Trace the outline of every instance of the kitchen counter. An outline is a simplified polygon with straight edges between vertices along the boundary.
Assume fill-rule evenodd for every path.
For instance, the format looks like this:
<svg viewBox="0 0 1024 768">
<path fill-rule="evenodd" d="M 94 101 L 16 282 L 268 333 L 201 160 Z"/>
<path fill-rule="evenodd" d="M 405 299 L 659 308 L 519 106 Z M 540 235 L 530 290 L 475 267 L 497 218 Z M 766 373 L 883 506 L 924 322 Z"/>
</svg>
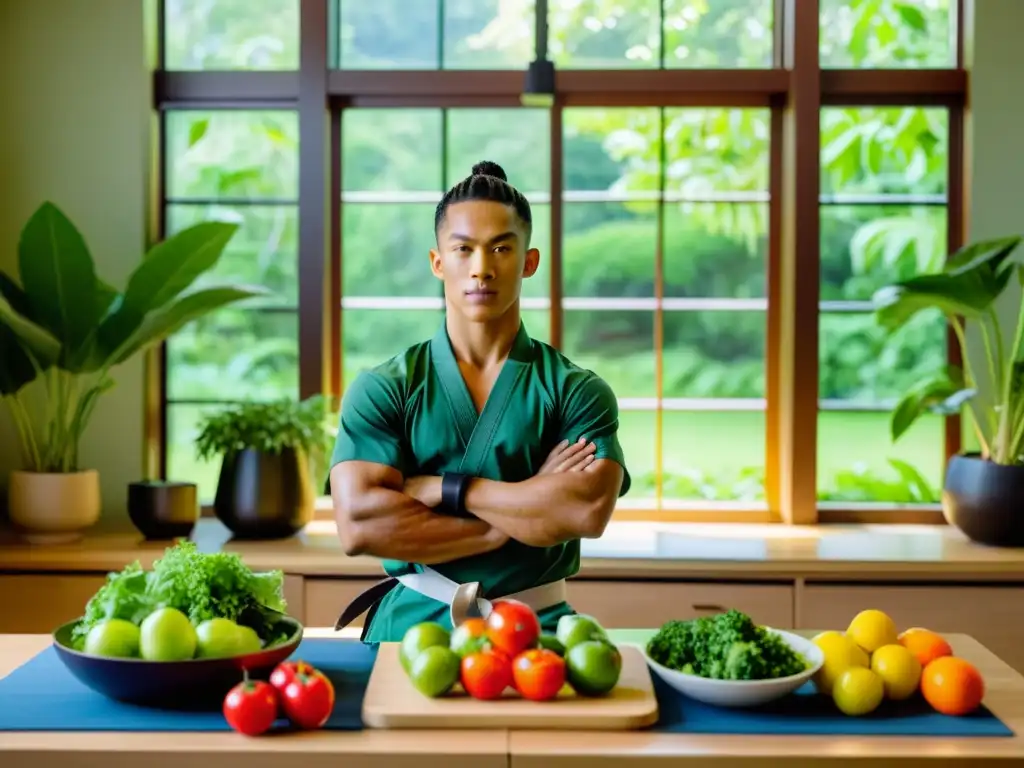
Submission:
<svg viewBox="0 0 1024 768">
<path fill-rule="evenodd" d="M 618 579 L 721 578 L 766 579 L 879 579 L 1024 581 L 1024 549 L 996 549 L 975 544 L 950 525 L 854 525 L 785 526 L 781 525 L 613 522 L 600 539 L 583 541 L 579 578 Z M 383 574 L 377 557 L 346 557 L 341 551 L 333 521 L 316 520 L 297 536 L 280 541 L 236 542 L 217 520 L 202 519 L 192 537 L 204 551 L 236 551 L 255 569 L 278 568 L 297 576 L 378 578 Z M 92 531 L 79 543 L 45 547 L 29 547 L 9 533 L 0 534 L 0 572 L 104 572 L 118 569 L 137 559 L 148 568 L 169 543 L 146 541 L 133 528 Z"/>
<path fill-rule="evenodd" d="M 285 760 L 309 768 L 335 768 L 339 763 L 384 768 L 496 767 L 529 768 L 594 768 L 657 765 L 773 766 L 785 763 L 788 768 L 818 768 L 843 763 L 896 764 L 904 766 L 973 766 L 980 760 L 1000 759 L 1002 765 L 1024 765 L 1024 679 L 972 637 L 954 634 L 948 637 L 956 653 L 973 662 L 987 679 L 986 705 L 1017 734 L 1010 738 L 949 738 L 830 736 L 809 737 L 665 734 L 648 732 L 408 731 L 317 732 L 287 736 L 250 739 L 231 733 L 174 734 L 170 733 L 0 733 L 0 764 L 8 768 L 72 768 L 108 765 L 128 759 L 157 768 L 178 768 L 184 760 L 192 768 L 214 768 L 216 764 L 249 768 L 277 767 Z M 5 675 L 50 643 L 48 636 L 4 636 L 0 636 L 0 677 Z M 329 629 L 311 629 L 309 635 L 334 636 Z"/>
<path fill-rule="evenodd" d="M 569 581 L 569 599 L 576 611 L 592 614 L 608 628 L 659 626 L 667 620 L 689 618 L 735 608 L 772 627 L 799 629 L 818 626 L 845 626 L 857 611 L 868 607 L 884 610 L 902 627 L 919 626 L 971 635 L 1024 673 L 1024 588 L 1024 550 L 987 548 L 970 542 L 954 527 L 935 525 L 828 525 L 795 527 L 782 525 L 613 522 L 599 540 L 583 540 L 580 573 Z M 76 544 L 33 548 L 0 533 L 0 589 L 7 595 L 6 610 L 0 614 L 0 633 L 43 633 L 81 614 L 87 601 L 102 585 L 107 574 L 137 560 L 147 569 L 163 553 L 169 542 L 145 542 L 134 529 L 94 530 Z M 290 612 L 309 626 L 331 626 L 347 604 L 384 575 L 377 558 L 344 556 L 332 521 L 314 521 L 300 535 L 280 541 L 236 542 L 216 519 L 202 519 L 192 537 L 203 551 L 236 551 L 254 570 L 281 569 L 285 574 L 284 593 Z"/>
</svg>

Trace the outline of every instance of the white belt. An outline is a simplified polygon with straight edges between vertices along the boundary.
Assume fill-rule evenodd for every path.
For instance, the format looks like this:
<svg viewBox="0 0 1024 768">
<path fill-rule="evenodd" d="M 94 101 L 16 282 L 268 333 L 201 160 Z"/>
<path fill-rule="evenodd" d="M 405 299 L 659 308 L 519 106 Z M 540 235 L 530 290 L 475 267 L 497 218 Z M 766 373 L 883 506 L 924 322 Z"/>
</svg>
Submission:
<svg viewBox="0 0 1024 768">
<path fill-rule="evenodd" d="M 452 626 L 456 627 L 468 618 L 475 617 L 486 618 L 492 610 L 491 601 L 479 595 L 480 582 L 456 583 L 429 567 L 424 567 L 423 573 L 405 574 L 395 578 L 406 587 L 449 606 Z M 566 580 L 562 579 L 494 599 L 513 599 L 524 603 L 536 612 L 551 607 L 567 600 Z"/>
</svg>

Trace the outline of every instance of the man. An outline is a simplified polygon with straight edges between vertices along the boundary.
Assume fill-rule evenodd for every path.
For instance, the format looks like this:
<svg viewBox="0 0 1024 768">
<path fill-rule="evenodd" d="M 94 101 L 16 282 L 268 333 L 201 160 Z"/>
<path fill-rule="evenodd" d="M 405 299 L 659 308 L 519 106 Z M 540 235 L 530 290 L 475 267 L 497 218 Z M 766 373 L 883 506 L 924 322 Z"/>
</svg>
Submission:
<svg viewBox="0 0 1024 768">
<path fill-rule="evenodd" d="M 339 533 L 345 553 L 380 557 L 390 578 L 363 594 L 340 616 L 338 629 L 369 608 L 363 639 L 369 642 L 399 641 L 410 626 L 432 620 L 450 626 L 471 615 L 485 615 L 496 597 L 519 598 L 536 610 L 546 631 L 552 631 L 559 617 L 573 611 L 566 599 L 565 579 L 578 571 L 581 537 L 600 537 L 630 481 L 619 442 L 617 400 L 608 385 L 593 372 L 578 367 L 550 346 L 531 339 L 520 317 L 521 284 L 538 270 L 539 251 L 531 247 L 532 217 L 528 200 L 510 184 L 500 166 L 486 161 L 444 195 L 435 212 L 436 248 L 430 251 L 432 272 L 444 285 L 447 317 L 432 339 L 415 345 L 354 379 L 344 398 L 329 478 Z"/>
</svg>

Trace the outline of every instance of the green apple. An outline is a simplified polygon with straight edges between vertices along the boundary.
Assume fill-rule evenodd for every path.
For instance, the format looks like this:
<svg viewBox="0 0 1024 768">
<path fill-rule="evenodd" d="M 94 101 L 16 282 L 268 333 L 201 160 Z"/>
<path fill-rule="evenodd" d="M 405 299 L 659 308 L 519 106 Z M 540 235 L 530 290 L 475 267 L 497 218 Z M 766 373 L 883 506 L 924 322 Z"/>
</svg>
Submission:
<svg viewBox="0 0 1024 768">
<path fill-rule="evenodd" d="M 140 651 L 143 659 L 155 661 L 179 661 L 194 658 L 198 642 L 197 633 L 187 616 L 176 608 L 164 607 L 150 613 L 141 623 Z"/>
</svg>

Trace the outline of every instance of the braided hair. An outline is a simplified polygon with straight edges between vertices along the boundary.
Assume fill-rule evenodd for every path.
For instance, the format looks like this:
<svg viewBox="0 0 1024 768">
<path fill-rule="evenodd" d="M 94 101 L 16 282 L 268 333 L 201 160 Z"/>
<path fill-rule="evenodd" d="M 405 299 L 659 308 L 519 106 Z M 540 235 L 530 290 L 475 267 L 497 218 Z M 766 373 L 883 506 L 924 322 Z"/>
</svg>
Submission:
<svg viewBox="0 0 1024 768">
<path fill-rule="evenodd" d="M 490 161 L 483 161 L 473 165 L 471 175 L 460 181 L 445 193 L 435 210 L 435 233 L 440 230 L 447 208 L 452 204 L 468 201 L 490 201 L 512 206 L 521 220 L 526 226 L 528 244 L 532 230 L 532 216 L 530 204 L 524 195 L 507 181 L 507 176 L 502 166 Z"/>
</svg>

